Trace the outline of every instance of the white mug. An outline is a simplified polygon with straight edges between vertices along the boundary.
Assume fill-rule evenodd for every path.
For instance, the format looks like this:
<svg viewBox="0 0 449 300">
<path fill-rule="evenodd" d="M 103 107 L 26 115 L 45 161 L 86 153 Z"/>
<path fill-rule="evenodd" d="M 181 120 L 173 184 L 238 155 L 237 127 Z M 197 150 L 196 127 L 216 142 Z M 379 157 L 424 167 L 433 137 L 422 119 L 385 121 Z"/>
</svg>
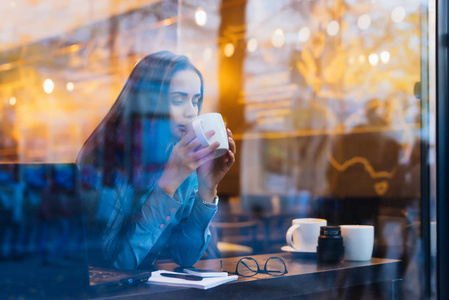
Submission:
<svg viewBox="0 0 449 300">
<path fill-rule="evenodd" d="M 341 225 L 341 232 L 345 249 L 344 259 L 350 261 L 367 261 L 371 259 L 373 250 L 374 240 L 374 226 L 368 225 Z"/>
<path fill-rule="evenodd" d="M 288 230 L 286 234 L 286 238 L 287 244 L 296 250 L 302 252 L 317 252 L 318 238 L 320 234 L 320 226 L 327 226 L 327 222 L 325 219 L 311 218 L 300 218 L 292 220 L 292 226 Z"/>
<path fill-rule="evenodd" d="M 217 113 L 209 113 L 207 114 L 199 115 L 190 121 L 189 123 L 194 131 L 196 136 L 203 146 L 208 146 L 212 144 L 217 141 L 221 144 L 215 151 L 214 158 L 219 157 L 225 154 L 229 149 L 228 138 L 225 125 L 221 114 Z M 205 133 L 211 130 L 215 130 L 215 134 L 210 138 L 206 139 Z"/>
</svg>

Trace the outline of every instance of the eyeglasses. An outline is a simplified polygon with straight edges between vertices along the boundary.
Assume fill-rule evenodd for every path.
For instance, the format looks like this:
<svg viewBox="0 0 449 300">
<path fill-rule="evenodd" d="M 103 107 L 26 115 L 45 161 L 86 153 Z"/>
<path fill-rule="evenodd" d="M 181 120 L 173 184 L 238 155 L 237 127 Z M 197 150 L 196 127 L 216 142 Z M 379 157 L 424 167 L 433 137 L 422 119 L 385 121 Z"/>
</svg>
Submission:
<svg viewBox="0 0 449 300">
<path fill-rule="evenodd" d="M 244 257 L 239 260 L 236 266 L 235 272 L 224 271 L 223 268 L 223 263 L 220 259 L 221 266 L 221 270 L 232 274 L 236 274 L 241 276 L 248 277 L 254 276 L 257 274 L 266 274 L 274 276 L 280 276 L 288 273 L 286 265 L 284 261 L 279 257 L 271 257 L 265 262 L 264 269 L 260 269 L 259 265 L 256 260 L 251 257 Z"/>
</svg>

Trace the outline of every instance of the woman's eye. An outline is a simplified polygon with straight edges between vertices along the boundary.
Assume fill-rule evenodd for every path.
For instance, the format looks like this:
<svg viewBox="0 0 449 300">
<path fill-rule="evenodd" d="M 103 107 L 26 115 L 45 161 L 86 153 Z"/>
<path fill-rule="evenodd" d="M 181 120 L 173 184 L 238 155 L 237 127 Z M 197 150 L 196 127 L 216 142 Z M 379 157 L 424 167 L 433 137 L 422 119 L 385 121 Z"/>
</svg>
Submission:
<svg viewBox="0 0 449 300">
<path fill-rule="evenodd" d="M 196 106 L 194 107 L 198 106 L 198 101 L 194 101 L 193 104 L 193 106 Z"/>
<path fill-rule="evenodd" d="M 183 102 L 182 98 L 172 98 L 171 101 L 172 104 L 175 105 L 181 105 Z"/>
</svg>

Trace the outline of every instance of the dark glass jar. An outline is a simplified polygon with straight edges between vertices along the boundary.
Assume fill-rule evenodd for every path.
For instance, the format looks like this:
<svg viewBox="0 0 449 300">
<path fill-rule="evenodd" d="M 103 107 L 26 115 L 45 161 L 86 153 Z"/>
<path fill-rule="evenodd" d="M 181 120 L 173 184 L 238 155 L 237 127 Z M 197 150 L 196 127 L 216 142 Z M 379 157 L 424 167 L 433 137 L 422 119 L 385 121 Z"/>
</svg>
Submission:
<svg viewBox="0 0 449 300">
<path fill-rule="evenodd" d="M 340 226 L 320 226 L 320 235 L 318 239 L 317 254 L 317 260 L 320 262 L 333 263 L 338 262 L 343 259 L 344 253 L 343 237 L 341 235 L 341 230 Z"/>
</svg>

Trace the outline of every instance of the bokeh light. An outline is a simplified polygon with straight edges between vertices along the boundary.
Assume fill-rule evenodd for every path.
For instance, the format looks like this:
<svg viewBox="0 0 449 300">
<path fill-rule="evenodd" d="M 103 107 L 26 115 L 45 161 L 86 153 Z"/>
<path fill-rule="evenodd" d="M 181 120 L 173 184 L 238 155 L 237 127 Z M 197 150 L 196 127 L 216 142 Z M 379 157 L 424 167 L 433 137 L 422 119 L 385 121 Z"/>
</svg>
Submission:
<svg viewBox="0 0 449 300">
<path fill-rule="evenodd" d="M 378 64 L 379 60 L 379 56 L 376 54 L 370 54 L 368 60 L 369 58 L 369 62 L 372 66 L 376 66 Z"/>
<path fill-rule="evenodd" d="M 339 23 L 335 20 L 330 22 L 329 23 L 327 26 L 327 31 L 328 35 L 333 36 L 337 35 L 339 31 L 340 27 Z"/>
<path fill-rule="evenodd" d="M 224 48 L 224 54 L 226 57 L 230 57 L 234 54 L 235 48 L 233 44 L 231 43 L 227 43 Z"/>
<path fill-rule="evenodd" d="M 204 26 L 206 24 L 207 20 L 207 15 L 203 8 L 200 7 L 199 9 L 198 7 L 195 13 L 195 22 L 200 26 Z"/>
<path fill-rule="evenodd" d="M 404 20 L 406 15 L 405 9 L 403 7 L 399 6 L 394 9 L 391 14 L 391 18 L 393 22 L 398 23 Z"/>
<path fill-rule="evenodd" d="M 304 42 L 308 40 L 310 37 L 310 33 L 311 33 L 309 28 L 307 27 L 302 27 L 299 32 L 298 35 L 299 40 L 300 42 Z"/>
<path fill-rule="evenodd" d="M 364 14 L 359 17 L 357 23 L 358 27 L 362 30 L 368 29 L 371 23 L 371 19 L 369 15 L 368 14 Z"/>
<path fill-rule="evenodd" d="M 52 80 L 48 78 L 44 81 L 44 82 L 43 86 L 45 93 L 50 94 L 53 92 L 54 88 L 54 84 Z"/>
<path fill-rule="evenodd" d="M 361 55 L 359 55 L 358 59 L 359 63 L 364 63 L 366 58 L 365 57 L 363 54 Z"/>
<path fill-rule="evenodd" d="M 278 29 L 275 30 L 272 36 L 272 38 L 271 40 L 274 47 L 279 48 L 283 46 L 285 42 L 285 40 L 283 30 L 278 28 Z"/>
<path fill-rule="evenodd" d="M 381 51 L 380 58 L 383 63 L 388 63 L 390 59 L 390 53 L 387 51 L 383 51 L 382 53 Z"/>
<path fill-rule="evenodd" d="M 66 85 L 66 86 L 67 91 L 71 91 L 70 92 L 74 90 L 74 83 L 72 82 L 68 82 Z"/>
<path fill-rule="evenodd" d="M 257 39 L 253 38 L 252 38 L 248 40 L 247 45 L 247 50 L 250 52 L 255 52 L 258 48 L 258 44 Z"/>
</svg>

